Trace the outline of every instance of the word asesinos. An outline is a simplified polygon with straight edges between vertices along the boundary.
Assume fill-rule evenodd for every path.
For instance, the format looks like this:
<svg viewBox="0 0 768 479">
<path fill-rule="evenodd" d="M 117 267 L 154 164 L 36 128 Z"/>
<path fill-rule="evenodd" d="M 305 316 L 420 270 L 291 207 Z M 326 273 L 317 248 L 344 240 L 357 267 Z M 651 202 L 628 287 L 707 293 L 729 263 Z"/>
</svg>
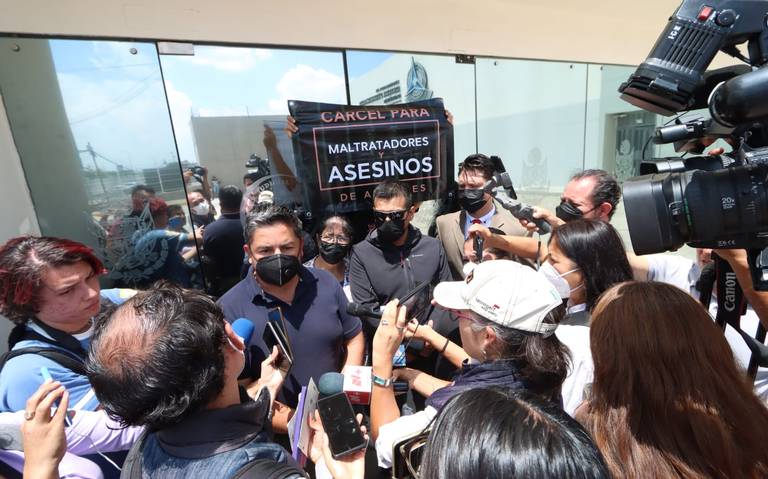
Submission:
<svg viewBox="0 0 768 479">
<path fill-rule="evenodd" d="M 335 165 L 331 167 L 328 179 L 329 184 L 336 182 L 365 180 L 406 175 L 414 175 L 427 174 L 432 172 L 434 168 L 432 157 L 427 156 L 420 159 L 416 158 L 402 159 L 390 159 L 368 162 L 351 163 L 343 166 L 343 168 Z"/>
</svg>

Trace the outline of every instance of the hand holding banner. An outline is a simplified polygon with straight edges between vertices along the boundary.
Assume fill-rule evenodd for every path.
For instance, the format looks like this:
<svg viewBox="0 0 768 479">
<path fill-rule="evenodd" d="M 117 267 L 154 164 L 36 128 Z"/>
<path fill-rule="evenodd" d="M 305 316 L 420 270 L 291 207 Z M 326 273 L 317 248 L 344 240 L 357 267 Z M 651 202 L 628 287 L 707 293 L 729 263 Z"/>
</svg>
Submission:
<svg viewBox="0 0 768 479">
<path fill-rule="evenodd" d="M 410 188 L 415 202 L 440 198 L 446 193 L 448 183 L 453 177 L 453 154 L 452 127 L 447 120 L 441 98 L 406 104 L 379 106 L 350 106 L 294 101 L 289 101 L 289 109 L 298 127 L 298 132 L 293 136 L 297 169 L 305 184 L 306 204 L 311 206 L 315 215 L 322 216 L 331 212 L 343 213 L 371 209 L 371 193 L 377 184 L 388 179 L 397 179 L 406 183 Z"/>
</svg>

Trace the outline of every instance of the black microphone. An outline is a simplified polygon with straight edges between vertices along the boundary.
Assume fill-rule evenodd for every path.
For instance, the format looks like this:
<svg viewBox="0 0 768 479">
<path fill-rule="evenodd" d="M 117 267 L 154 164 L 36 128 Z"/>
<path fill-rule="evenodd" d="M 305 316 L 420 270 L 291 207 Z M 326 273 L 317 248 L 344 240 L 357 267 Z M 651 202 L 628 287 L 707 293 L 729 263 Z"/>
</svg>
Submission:
<svg viewBox="0 0 768 479">
<path fill-rule="evenodd" d="M 371 307 L 352 302 L 347 304 L 347 310 L 346 310 L 348 314 L 357 317 L 364 318 L 381 319 L 382 315 L 381 311 L 374 311 Z"/>
</svg>

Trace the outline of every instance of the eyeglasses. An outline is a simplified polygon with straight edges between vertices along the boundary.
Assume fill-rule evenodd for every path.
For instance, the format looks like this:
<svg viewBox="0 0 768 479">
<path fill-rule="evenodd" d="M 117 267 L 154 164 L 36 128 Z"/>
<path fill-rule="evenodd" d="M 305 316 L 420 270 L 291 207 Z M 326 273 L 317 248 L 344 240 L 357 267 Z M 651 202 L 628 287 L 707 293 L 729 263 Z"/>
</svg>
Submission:
<svg viewBox="0 0 768 479">
<path fill-rule="evenodd" d="M 464 319 L 475 323 L 475 319 L 471 316 L 467 314 L 465 314 L 458 310 L 449 309 L 445 310 L 447 311 L 450 317 L 453 321 L 457 321 L 460 319 Z"/>
<path fill-rule="evenodd" d="M 408 210 L 406 209 L 397 211 L 383 212 L 374 210 L 373 212 L 375 220 L 377 224 L 383 224 L 388 218 L 392 221 L 396 221 L 403 220 Z"/>
<path fill-rule="evenodd" d="M 334 243 L 342 245 L 346 245 L 350 243 L 350 238 L 346 236 L 329 234 L 324 234 L 320 236 L 321 241 L 328 243 Z"/>
</svg>

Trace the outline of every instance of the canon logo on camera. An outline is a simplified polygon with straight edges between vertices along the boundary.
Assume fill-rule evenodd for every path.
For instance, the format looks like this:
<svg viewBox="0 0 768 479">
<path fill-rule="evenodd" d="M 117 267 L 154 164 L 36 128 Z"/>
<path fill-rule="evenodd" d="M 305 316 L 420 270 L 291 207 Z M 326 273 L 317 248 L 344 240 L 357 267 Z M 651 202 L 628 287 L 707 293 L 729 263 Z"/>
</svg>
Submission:
<svg viewBox="0 0 768 479">
<path fill-rule="evenodd" d="M 736 290 L 737 282 L 735 273 L 731 272 L 726 273 L 725 288 L 725 299 L 724 306 L 727 312 L 732 312 L 736 309 Z"/>
</svg>

